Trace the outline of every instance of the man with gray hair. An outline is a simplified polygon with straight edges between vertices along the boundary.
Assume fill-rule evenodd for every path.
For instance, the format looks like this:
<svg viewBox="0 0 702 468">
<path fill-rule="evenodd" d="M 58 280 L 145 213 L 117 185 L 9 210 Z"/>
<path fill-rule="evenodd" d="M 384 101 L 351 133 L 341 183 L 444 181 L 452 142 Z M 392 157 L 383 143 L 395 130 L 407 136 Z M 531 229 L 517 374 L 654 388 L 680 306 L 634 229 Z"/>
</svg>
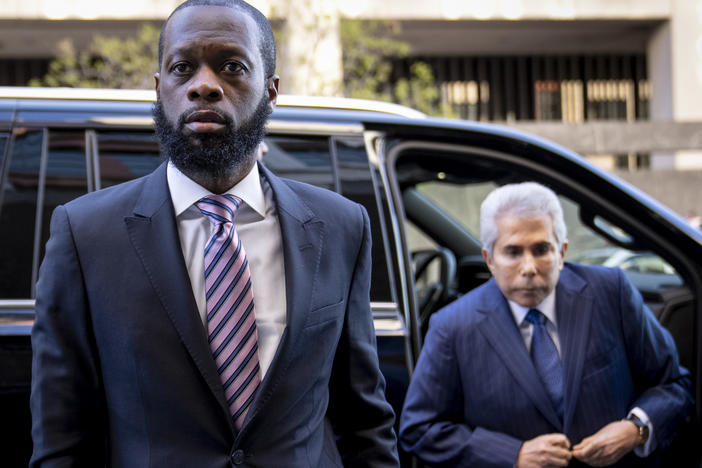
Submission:
<svg viewBox="0 0 702 468">
<path fill-rule="evenodd" d="M 653 466 L 672 440 L 691 407 L 689 372 L 680 366 L 672 336 L 661 327 L 621 270 L 563 263 L 568 244 L 562 208 L 554 192 L 539 184 L 531 182 L 503 186 L 490 193 L 481 206 L 481 237 L 484 259 L 494 278 L 433 315 L 430 328 L 406 398 L 400 426 L 400 444 L 432 466 L 510 467 L 609 466 Z"/>
</svg>

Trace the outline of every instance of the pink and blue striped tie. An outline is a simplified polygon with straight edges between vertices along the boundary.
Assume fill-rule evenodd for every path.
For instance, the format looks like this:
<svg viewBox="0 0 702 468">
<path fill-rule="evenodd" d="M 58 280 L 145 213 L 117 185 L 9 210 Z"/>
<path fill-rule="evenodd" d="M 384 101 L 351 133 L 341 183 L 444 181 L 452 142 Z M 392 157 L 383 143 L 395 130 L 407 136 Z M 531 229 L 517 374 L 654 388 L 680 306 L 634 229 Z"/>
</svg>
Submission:
<svg viewBox="0 0 702 468">
<path fill-rule="evenodd" d="M 213 233 L 205 249 L 204 256 L 208 339 L 224 389 L 230 412 L 237 430 L 241 429 L 244 420 L 261 380 L 258 355 L 258 338 L 255 319 L 253 294 L 248 263 L 244 249 L 233 223 L 234 215 L 243 201 L 232 195 L 211 195 L 203 198 L 195 204 L 213 225 Z"/>
</svg>

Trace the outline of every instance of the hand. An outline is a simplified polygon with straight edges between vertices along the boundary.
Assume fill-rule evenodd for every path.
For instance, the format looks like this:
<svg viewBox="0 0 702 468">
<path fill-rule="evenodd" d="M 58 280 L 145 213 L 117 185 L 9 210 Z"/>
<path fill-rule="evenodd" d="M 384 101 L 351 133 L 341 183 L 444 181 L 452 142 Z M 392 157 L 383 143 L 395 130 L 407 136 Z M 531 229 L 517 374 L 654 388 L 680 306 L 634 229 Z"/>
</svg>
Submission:
<svg viewBox="0 0 702 468">
<path fill-rule="evenodd" d="M 615 463 L 631 451 L 639 444 L 640 438 L 638 429 L 634 423 L 629 421 L 616 421 L 605 426 L 594 434 L 584 439 L 573 447 L 573 456 L 579 460 L 593 466 L 606 466 Z"/>
<path fill-rule="evenodd" d="M 555 433 L 553 434 L 545 434 L 524 442 L 519 452 L 515 466 L 517 468 L 539 468 L 562 467 L 567 466 L 571 458 L 570 446 L 570 442 L 565 435 Z"/>
</svg>

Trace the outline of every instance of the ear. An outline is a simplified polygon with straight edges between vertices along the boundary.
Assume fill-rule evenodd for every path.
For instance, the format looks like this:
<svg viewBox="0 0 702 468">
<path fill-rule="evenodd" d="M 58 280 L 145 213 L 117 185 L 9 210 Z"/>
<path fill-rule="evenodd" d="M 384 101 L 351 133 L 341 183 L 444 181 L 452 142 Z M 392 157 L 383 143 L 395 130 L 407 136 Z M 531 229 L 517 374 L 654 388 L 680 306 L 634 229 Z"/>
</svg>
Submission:
<svg viewBox="0 0 702 468">
<path fill-rule="evenodd" d="M 568 242 L 567 240 L 563 242 L 562 248 L 560 254 L 560 266 L 561 270 L 563 268 L 565 255 L 568 247 Z"/>
<path fill-rule="evenodd" d="M 492 260 L 489 254 L 485 248 L 484 247 L 481 251 L 486 264 L 491 273 L 492 273 Z"/>
<path fill-rule="evenodd" d="M 159 73 L 155 73 L 154 75 L 155 85 L 155 89 L 158 93 L 160 80 L 160 75 Z"/>
<path fill-rule="evenodd" d="M 266 91 L 268 94 L 268 103 L 269 113 L 272 113 L 276 106 L 278 94 L 279 94 L 279 75 L 273 75 L 266 80 Z"/>
</svg>

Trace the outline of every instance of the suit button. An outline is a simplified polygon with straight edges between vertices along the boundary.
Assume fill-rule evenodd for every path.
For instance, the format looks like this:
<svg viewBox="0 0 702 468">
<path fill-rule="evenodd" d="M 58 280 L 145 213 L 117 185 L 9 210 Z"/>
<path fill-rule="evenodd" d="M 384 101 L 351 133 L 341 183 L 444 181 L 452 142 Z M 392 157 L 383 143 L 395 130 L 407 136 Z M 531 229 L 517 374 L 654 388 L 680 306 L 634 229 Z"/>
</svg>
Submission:
<svg viewBox="0 0 702 468">
<path fill-rule="evenodd" d="M 245 455 L 243 451 L 241 450 L 236 450 L 231 456 L 232 463 L 235 465 L 241 465 L 244 461 Z"/>
</svg>

